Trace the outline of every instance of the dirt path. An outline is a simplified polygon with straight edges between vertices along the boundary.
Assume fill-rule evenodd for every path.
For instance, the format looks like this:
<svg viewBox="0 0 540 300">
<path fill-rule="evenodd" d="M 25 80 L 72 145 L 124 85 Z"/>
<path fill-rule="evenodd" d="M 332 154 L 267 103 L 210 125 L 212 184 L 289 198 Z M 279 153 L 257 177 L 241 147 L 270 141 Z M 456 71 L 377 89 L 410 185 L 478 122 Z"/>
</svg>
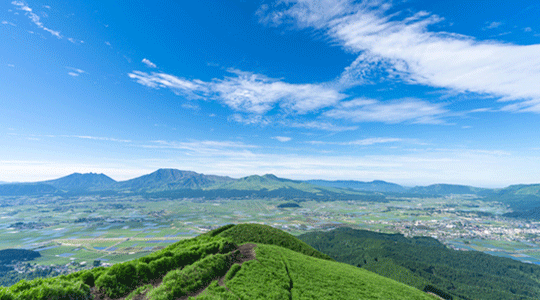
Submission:
<svg viewBox="0 0 540 300">
<path fill-rule="evenodd" d="M 257 245 L 250 243 L 241 246 L 237 249 L 241 253 L 235 258 L 234 264 L 242 265 L 244 262 L 256 259 L 256 257 L 254 249 Z M 176 299 L 179 300 L 186 300 L 190 297 L 195 297 L 199 295 L 205 291 L 212 281 L 218 280 L 218 285 L 226 287 L 224 281 L 226 275 L 218 277 L 212 279 L 202 288 L 192 293 L 182 297 Z"/>
<path fill-rule="evenodd" d="M 236 258 L 235 256 L 234 264 L 238 264 L 241 265 L 245 262 L 251 260 L 256 259 L 254 249 L 257 245 L 250 243 L 241 246 L 237 248 L 240 253 Z M 205 291 L 212 281 L 217 280 L 220 286 L 225 286 L 224 280 L 226 276 L 222 276 L 211 279 L 205 286 L 198 290 L 185 296 L 176 299 L 181 300 L 186 300 L 190 297 L 195 297 Z M 95 300 L 124 300 L 126 297 L 117 298 L 113 299 L 104 294 L 99 291 L 94 287 L 91 292 Z M 149 283 L 155 288 L 158 287 L 164 278 L 160 278 L 155 280 Z M 145 294 L 137 295 L 138 296 L 133 297 L 133 300 L 145 300 Z"/>
</svg>

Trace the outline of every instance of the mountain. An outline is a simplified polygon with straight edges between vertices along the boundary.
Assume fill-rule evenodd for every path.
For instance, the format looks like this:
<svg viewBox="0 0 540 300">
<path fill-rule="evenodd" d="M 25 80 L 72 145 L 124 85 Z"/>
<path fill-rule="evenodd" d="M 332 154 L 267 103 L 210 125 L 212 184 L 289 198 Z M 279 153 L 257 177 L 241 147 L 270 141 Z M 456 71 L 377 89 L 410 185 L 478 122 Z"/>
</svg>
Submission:
<svg viewBox="0 0 540 300">
<path fill-rule="evenodd" d="M 412 188 L 408 190 L 409 193 L 418 194 L 441 195 L 455 195 L 472 194 L 476 195 L 481 196 L 492 194 L 495 190 L 462 185 L 442 184 L 433 184 L 435 185 L 423 186 L 417 186 Z"/>
<path fill-rule="evenodd" d="M 228 177 L 201 174 L 191 171 L 184 171 L 173 169 L 160 169 L 152 173 L 141 176 L 130 180 L 119 182 L 116 188 L 123 190 L 128 190 L 138 192 L 153 192 L 173 190 L 184 189 L 199 189 L 232 181 L 235 179 Z"/>
<path fill-rule="evenodd" d="M 85 299 L 154 299 L 158 300 L 173 299 L 265 299 L 394 299 L 433 300 L 437 298 L 419 290 L 363 269 L 334 261 L 291 235 L 271 227 L 256 224 L 225 226 L 192 239 L 183 240 L 161 250 L 135 260 L 114 265 L 108 268 L 100 267 L 63 276 L 18 283 L 8 288 L 0 288 L 0 299 L 6 300 Z"/>
<path fill-rule="evenodd" d="M 311 184 L 320 186 L 340 188 L 360 190 L 365 191 L 377 192 L 402 193 L 407 191 L 406 187 L 393 183 L 377 180 L 369 182 L 358 181 L 350 180 L 338 180 L 334 181 L 320 180 L 307 180 L 307 182 Z"/>
<path fill-rule="evenodd" d="M 29 196 L 40 195 L 57 194 L 61 192 L 53 186 L 48 184 L 38 183 L 12 183 L 8 184 L 4 184 L 0 185 L 0 195 L 5 196 Z"/>
<path fill-rule="evenodd" d="M 97 190 L 104 190 L 114 188 L 116 181 L 109 177 L 103 174 L 89 173 L 84 174 L 78 173 L 74 173 L 72 174 L 58 179 L 41 182 L 41 183 L 46 184 L 53 186 L 58 189 L 66 191 Z"/>
<path fill-rule="evenodd" d="M 320 251 L 327 254 L 337 261 L 347 263 L 362 268 L 415 287 L 419 289 L 436 291 L 443 299 L 495 299 L 499 300 L 508 299 L 540 299 L 540 266 L 532 264 L 527 264 L 508 258 L 498 257 L 475 251 L 461 251 L 450 249 L 435 239 L 427 237 L 420 237 L 408 238 L 400 234 L 386 234 L 348 228 L 339 228 L 331 231 L 306 233 L 298 238 Z"/>
<path fill-rule="evenodd" d="M 493 194 L 486 198 L 486 200 L 491 201 L 495 201 L 503 203 L 509 206 L 515 211 L 526 211 L 540 207 L 540 184 L 531 184 L 525 185 L 512 185 L 503 189 L 498 190 Z"/>
<path fill-rule="evenodd" d="M 316 193 L 326 189 L 305 182 L 281 178 L 277 177 L 272 174 L 267 174 L 262 176 L 256 175 L 248 176 L 213 188 L 219 189 L 242 190 L 260 190 L 265 189 L 270 191 L 280 189 L 292 189 L 312 193 Z"/>
</svg>

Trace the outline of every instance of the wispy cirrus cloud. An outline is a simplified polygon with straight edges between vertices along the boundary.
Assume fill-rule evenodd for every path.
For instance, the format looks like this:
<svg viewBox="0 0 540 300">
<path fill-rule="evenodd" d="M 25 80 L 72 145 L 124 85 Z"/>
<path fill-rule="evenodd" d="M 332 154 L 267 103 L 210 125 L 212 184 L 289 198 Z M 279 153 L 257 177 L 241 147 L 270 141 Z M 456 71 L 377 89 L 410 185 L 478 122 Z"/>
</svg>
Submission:
<svg viewBox="0 0 540 300">
<path fill-rule="evenodd" d="M 313 145 L 331 145 L 354 146 L 369 146 L 379 144 L 397 143 L 402 142 L 413 142 L 413 140 L 400 138 L 380 137 L 376 137 L 374 138 L 368 138 L 356 140 L 345 142 L 338 142 L 316 141 L 311 141 L 306 142 Z"/>
<path fill-rule="evenodd" d="M 86 72 L 84 70 L 76 68 L 70 67 L 66 67 L 66 69 L 71 70 L 67 74 L 73 77 L 77 77 L 81 74 L 85 74 Z"/>
<path fill-rule="evenodd" d="M 330 122 L 325 121 L 321 121 L 315 120 L 316 121 L 294 122 L 284 122 L 283 124 L 287 126 L 298 128 L 314 129 L 335 132 L 350 131 L 358 129 L 358 126 L 344 126 L 336 125 Z"/>
<path fill-rule="evenodd" d="M 144 63 L 147 67 L 152 68 L 158 68 L 156 67 L 158 66 L 149 60 L 145 58 L 143 58 L 142 63 Z"/>
<path fill-rule="evenodd" d="M 11 4 L 17 7 L 18 10 L 21 10 L 25 12 L 25 14 L 31 21 L 33 23 L 38 27 L 48 32 L 52 35 L 60 39 L 63 37 L 60 33 L 59 31 L 53 30 L 49 28 L 44 26 L 40 19 L 40 18 L 37 14 L 33 12 L 33 9 L 28 6 L 25 2 L 21 1 L 12 1 Z"/>
<path fill-rule="evenodd" d="M 204 98 L 216 100 L 237 111 L 262 115 L 277 107 L 287 113 L 304 114 L 335 105 L 347 96 L 332 88 L 321 84 L 293 84 L 259 74 L 230 69 L 227 71 L 233 75 L 220 79 L 215 79 L 209 82 L 198 80 L 191 80 L 164 73 L 147 73 L 139 71 L 133 71 L 127 75 L 140 84 L 157 89 L 162 88 L 168 88 L 177 94 L 193 98 Z"/>
<path fill-rule="evenodd" d="M 502 22 L 498 22 L 492 21 L 494 22 L 486 22 L 487 25 L 483 28 L 484 30 L 489 29 L 494 29 L 499 27 L 504 24 Z"/>
<path fill-rule="evenodd" d="M 292 138 L 291 137 L 281 136 L 275 136 L 271 138 L 274 139 L 280 142 L 288 142 L 292 140 Z"/>
<path fill-rule="evenodd" d="M 391 124 L 406 122 L 420 124 L 444 124 L 442 118 L 448 111 L 444 109 L 444 105 L 439 103 L 432 103 L 415 99 L 406 99 L 383 102 L 377 100 L 360 98 L 348 101 L 341 102 L 338 106 L 324 113 L 325 116 L 333 118 L 350 120 L 356 122 L 381 122 Z"/>
<path fill-rule="evenodd" d="M 491 95 L 497 97 L 502 101 L 515 101 L 503 109 L 511 111 L 527 111 L 540 113 L 540 91 L 537 87 L 540 80 L 540 45 L 517 45 L 494 41 L 478 41 L 471 37 L 445 32 L 431 31 L 429 26 L 439 23 L 444 19 L 436 15 L 423 11 L 411 15 L 405 12 L 389 13 L 391 2 L 379 1 L 364 1 L 357 3 L 350 0 L 333 0 L 319 1 L 298 0 L 280 2 L 273 7 L 262 6 L 258 13 L 262 23 L 278 26 L 285 24 L 291 24 L 298 28 L 312 28 L 320 31 L 349 52 L 357 53 L 364 58 L 350 66 L 346 73 L 358 76 L 366 73 L 365 64 L 360 62 L 367 61 L 372 68 L 390 69 L 408 83 L 440 88 L 466 93 L 468 92 Z M 494 28 L 500 25 L 495 22 L 487 26 Z M 350 80 L 358 79 L 353 76 Z"/>
<path fill-rule="evenodd" d="M 177 77 L 176 76 L 164 73 L 148 73 L 140 71 L 133 71 L 127 75 L 138 83 L 142 85 L 156 89 L 167 88 L 171 90 L 178 95 L 183 95 L 192 98 L 201 98 L 201 95 L 207 93 L 207 83 L 199 80 L 190 80 Z"/>
<path fill-rule="evenodd" d="M 16 27 L 17 25 L 11 22 L 7 21 L 6 22 L 5 20 L 1 22 L 1 24 L 6 25 L 10 25 Z"/>
</svg>

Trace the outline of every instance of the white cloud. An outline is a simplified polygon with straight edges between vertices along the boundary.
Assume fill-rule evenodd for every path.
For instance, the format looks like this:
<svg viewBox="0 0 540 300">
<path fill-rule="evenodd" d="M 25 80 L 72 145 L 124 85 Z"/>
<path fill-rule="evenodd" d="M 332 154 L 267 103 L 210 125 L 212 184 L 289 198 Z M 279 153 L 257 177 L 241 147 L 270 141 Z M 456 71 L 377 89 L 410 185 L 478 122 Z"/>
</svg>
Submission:
<svg viewBox="0 0 540 300">
<path fill-rule="evenodd" d="M 488 22 L 486 23 L 487 25 L 482 29 L 486 30 L 484 29 L 494 29 L 499 27 L 504 23 L 500 22 Z"/>
<path fill-rule="evenodd" d="M 149 60 L 145 58 L 142 61 L 147 67 L 152 68 L 156 68 L 157 66 Z"/>
<path fill-rule="evenodd" d="M 292 140 L 292 138 L 290 137 L 280 136 L 276 136 L 271 138 L 277 140 L 280 142 L 287 142 Z"/>
<path fill-rule="evenodd" d="M 383 102 L 371 99 L 365 99 L 362 98 L 353 100 L 341 102 L 338 106 L 324 113 L 325 116 L 333 118 L 350 120 L 356 122 L 380 122 L 392 124 L 406 122 L 422 124 L 441 124 L 445 122 L 440 118 L 448 111 L 444 109 L 442 104 L 435 104 L 415 99 L 406 99 Z"/>
<path fill-rule="evenodd" d="M 124 143 L 129 143 L 133 141 L 129 140 L 119 139 L 107 137 L 90 136 L 78 135 L 73 135 L 71 136 L 62 136 L 65 137 L 70 137 L 82 139 L 93 140 L 104 141 L 108 141 Z"/>
<path fill-rule="evenodd" d="M 364 55 L 363 61 L 371 59 L 382 60 L 384 69 L 388 64 L 409 83 L 440 87 L 460 92 L 470 92 L 500 97 L 502 101 L 517 101 L 504 109 L 514 111 L 531 111 L 540 113 L 540 90 L 537 85 L 540 80 L 540 44 L 525 46 L 493 41 L 478 41 L 471 37 L 445 32 L 429 31 L 428 26 L 441 22 L 442 18 L 426 12 L 420 12 L 408 17 L 401 17 L 405 12 L 388 14 L 389 3 L 379 1 L 367 1 L 357 4 L 347 0 L 336 0 L 318 1 L 300 0 L 295 1 L 280 2 L 275 10 L 266 9 L 261 15 L 261 22 L 277 26 L 284 23 L 292 23 L 301 28 L 313 28 L 323 32 L 334 41 L 350 52 Z M 365 65 L 357 61 L 358 68 L 353 64 L 348 72 L 353 74 L 365 72 Z"/>
<path fill-rule="evenodd" d="M 5 21 L 0 22 L 4 25 L 10 25 L 16 27 L 17 25 L 11 22 L 7 21 L 3 20 Z"/>
<path fill-rule="evenodd" d="M 197 105 L 197 104 L 185 102 L 185 103 L 182 104 L 181 107 L 186 109 L 197 110 L 195 111 L 200 110 L 200 106 Z"/>
<path fill-rule="evenodd" d="M 331 88 L 328 88 L 322 85 L 312 84 L 291 84 L 278 80 L 269 78 L 260 74 L 256 74 L 234 70 L 228 70 L 238 76 L 232 77 L 227 77 L 221 80 L 216 80 L 210 84 L 210 89 L 216 94 L 218 99 L 233 109 L 258 114 L 264 114 L 273 108 L 278 104 L 284 111 L 303 114 L 334 105 L 346 96 Z"/>
<path fill-rule="evenodd" d="M 82 44 L 85 42 L 82 40 L 77 40 L 73 38 L 68 38 L 68 41 L 72 43 L 78 45 L 78 44 Z"/>
<path fill-rule="evenodd" d="M 65 68 L 72 71 L 68 72 L 68 76 L 69 75 L 73 77 L 76 77 L 80 75 L 80 74 L 84 74 L 87 73 L 83 70 L 76 68 L 71 67 L 67 67 Z"/>
<path fill-rule="evenodd" d="M 400 142 L 404 140 L 400 138 L 382 138 L 378 137 L 380 138 L 369 138 L 348 142 L 345 144 L 350 145 L 355 145 L 364 146 L 378 144 L 387 143 L 391 143 Z"/>
<path fill-rule="evenodd" d="M 527 32 L 532 32 L 532 28 L 531 27 L 527 27 L 522 29 L 524 30 L 522 31 Z"/>
<path fill-rule="evenodd" d="M 13 68 L 16 66 L 13 64 L 9 64 L 6 66 Z"/>
<path fill-rule="evenodd" d="M 33 11 L 25 2 L 19 1 L 13 1 L 10 3 L 17 7 L 18 10 L 20 10 L 24 11 L 26 16 L 38 27 L 46 31 L 60 39 L 62 38 L 62 36 L 59 31 L 53 30 L 44 26 L 42 22 L 40 21 L 40 17 L 36 14 Z"/>
<path fill-rule="evenodd" d="M 375 137 L 377 138 L 369 138 L 344 142 L 336 142 L 314 141 L 308 141 L 307 143 L 314 145 L 332 145 L 353 146 L 369 146 L 378 144 L 382 144 L 402 142 L 409 142 L 419 144 L 415 140 L 399 138 Z"/>
<path fill-rule="evenodd" d="M 251 125 L 255 124 L 262 125 L 267 125 L 271 123 L 271 119 L 269 117 L 265 117 L 261 115 L 256 115 L 252 114 L 248 115 L 236 114 L 234 114 L 228 117 L 228 121 L 232 121 L 240 123 L 247 125 Z"/>
<path fill-rule="evenodd" d="M 292 84 L 258 74 L 230 69 L 229 72 L 234 75 L 220 79 L 215 79 L 209 83 L 199 80 L 192 80 L 180 78 L 166 73 L 147 73 L 135 70 L 127 75 L 140 84 L 154 88 L 168 88 L 177 94 L 193 98 L 203 98 L 214 99 L 225 104 L 234 110 L 244 112 L 262 115 L 278 106 L 285 112 L 303 114 L 316 111 L 322 108 L 333 106 L 346 96 L 332 88 L 316 84 Z"/>
<path fill-rule="evenodd" d="M 128 74 L 129 77 L 133 79 L 138 83 L 155 89 L 164 88 L 168 88 L 178 95 L 183 95 L 192 98 L 200 98 L 200 94 L 204 94 L 207 89 L 207 83 L 201 81 L 184 79 L 165 73 L 156 73 L 154 72 L 150 74 L 145 72 L 138 71 L 134 71 Z"/>
<path fill-rule="evenodd" d="M 299 128 L 315 129 L 327 131 L 339 132 L 346 131 L 350 131 L 358 129 L 358 126 L 340 126 L 333 124 L 329 122 L 321 121 L 308 121 L 304 122 L 284 122 L 283 125 Z"/>
</svg>

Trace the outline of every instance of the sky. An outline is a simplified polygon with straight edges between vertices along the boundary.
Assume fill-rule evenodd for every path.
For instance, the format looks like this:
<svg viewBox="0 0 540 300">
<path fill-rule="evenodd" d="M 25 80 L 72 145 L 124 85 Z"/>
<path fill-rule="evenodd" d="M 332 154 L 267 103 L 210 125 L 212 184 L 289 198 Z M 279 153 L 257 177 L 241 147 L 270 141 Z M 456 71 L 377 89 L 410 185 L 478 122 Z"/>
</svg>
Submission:
<svg viewBox="0 0 540 300">
<path fill-rule="evenodd" d="M 533 1 L 430 1 L 338 0 L 316 1 L 120 1 L 7 1 L 0 4 L 0 182 L 22 182 L 52 179 L 73 173 L 102 172 L 119 181 L 147 174 L 163 167 L 235 177 L 270 173 L 290 179 L 383 180 L 410 186 L 446 183 L 500 188 L 511 184 L 540 182 L 540 11 L 540 3 Z"/>
</svg>

